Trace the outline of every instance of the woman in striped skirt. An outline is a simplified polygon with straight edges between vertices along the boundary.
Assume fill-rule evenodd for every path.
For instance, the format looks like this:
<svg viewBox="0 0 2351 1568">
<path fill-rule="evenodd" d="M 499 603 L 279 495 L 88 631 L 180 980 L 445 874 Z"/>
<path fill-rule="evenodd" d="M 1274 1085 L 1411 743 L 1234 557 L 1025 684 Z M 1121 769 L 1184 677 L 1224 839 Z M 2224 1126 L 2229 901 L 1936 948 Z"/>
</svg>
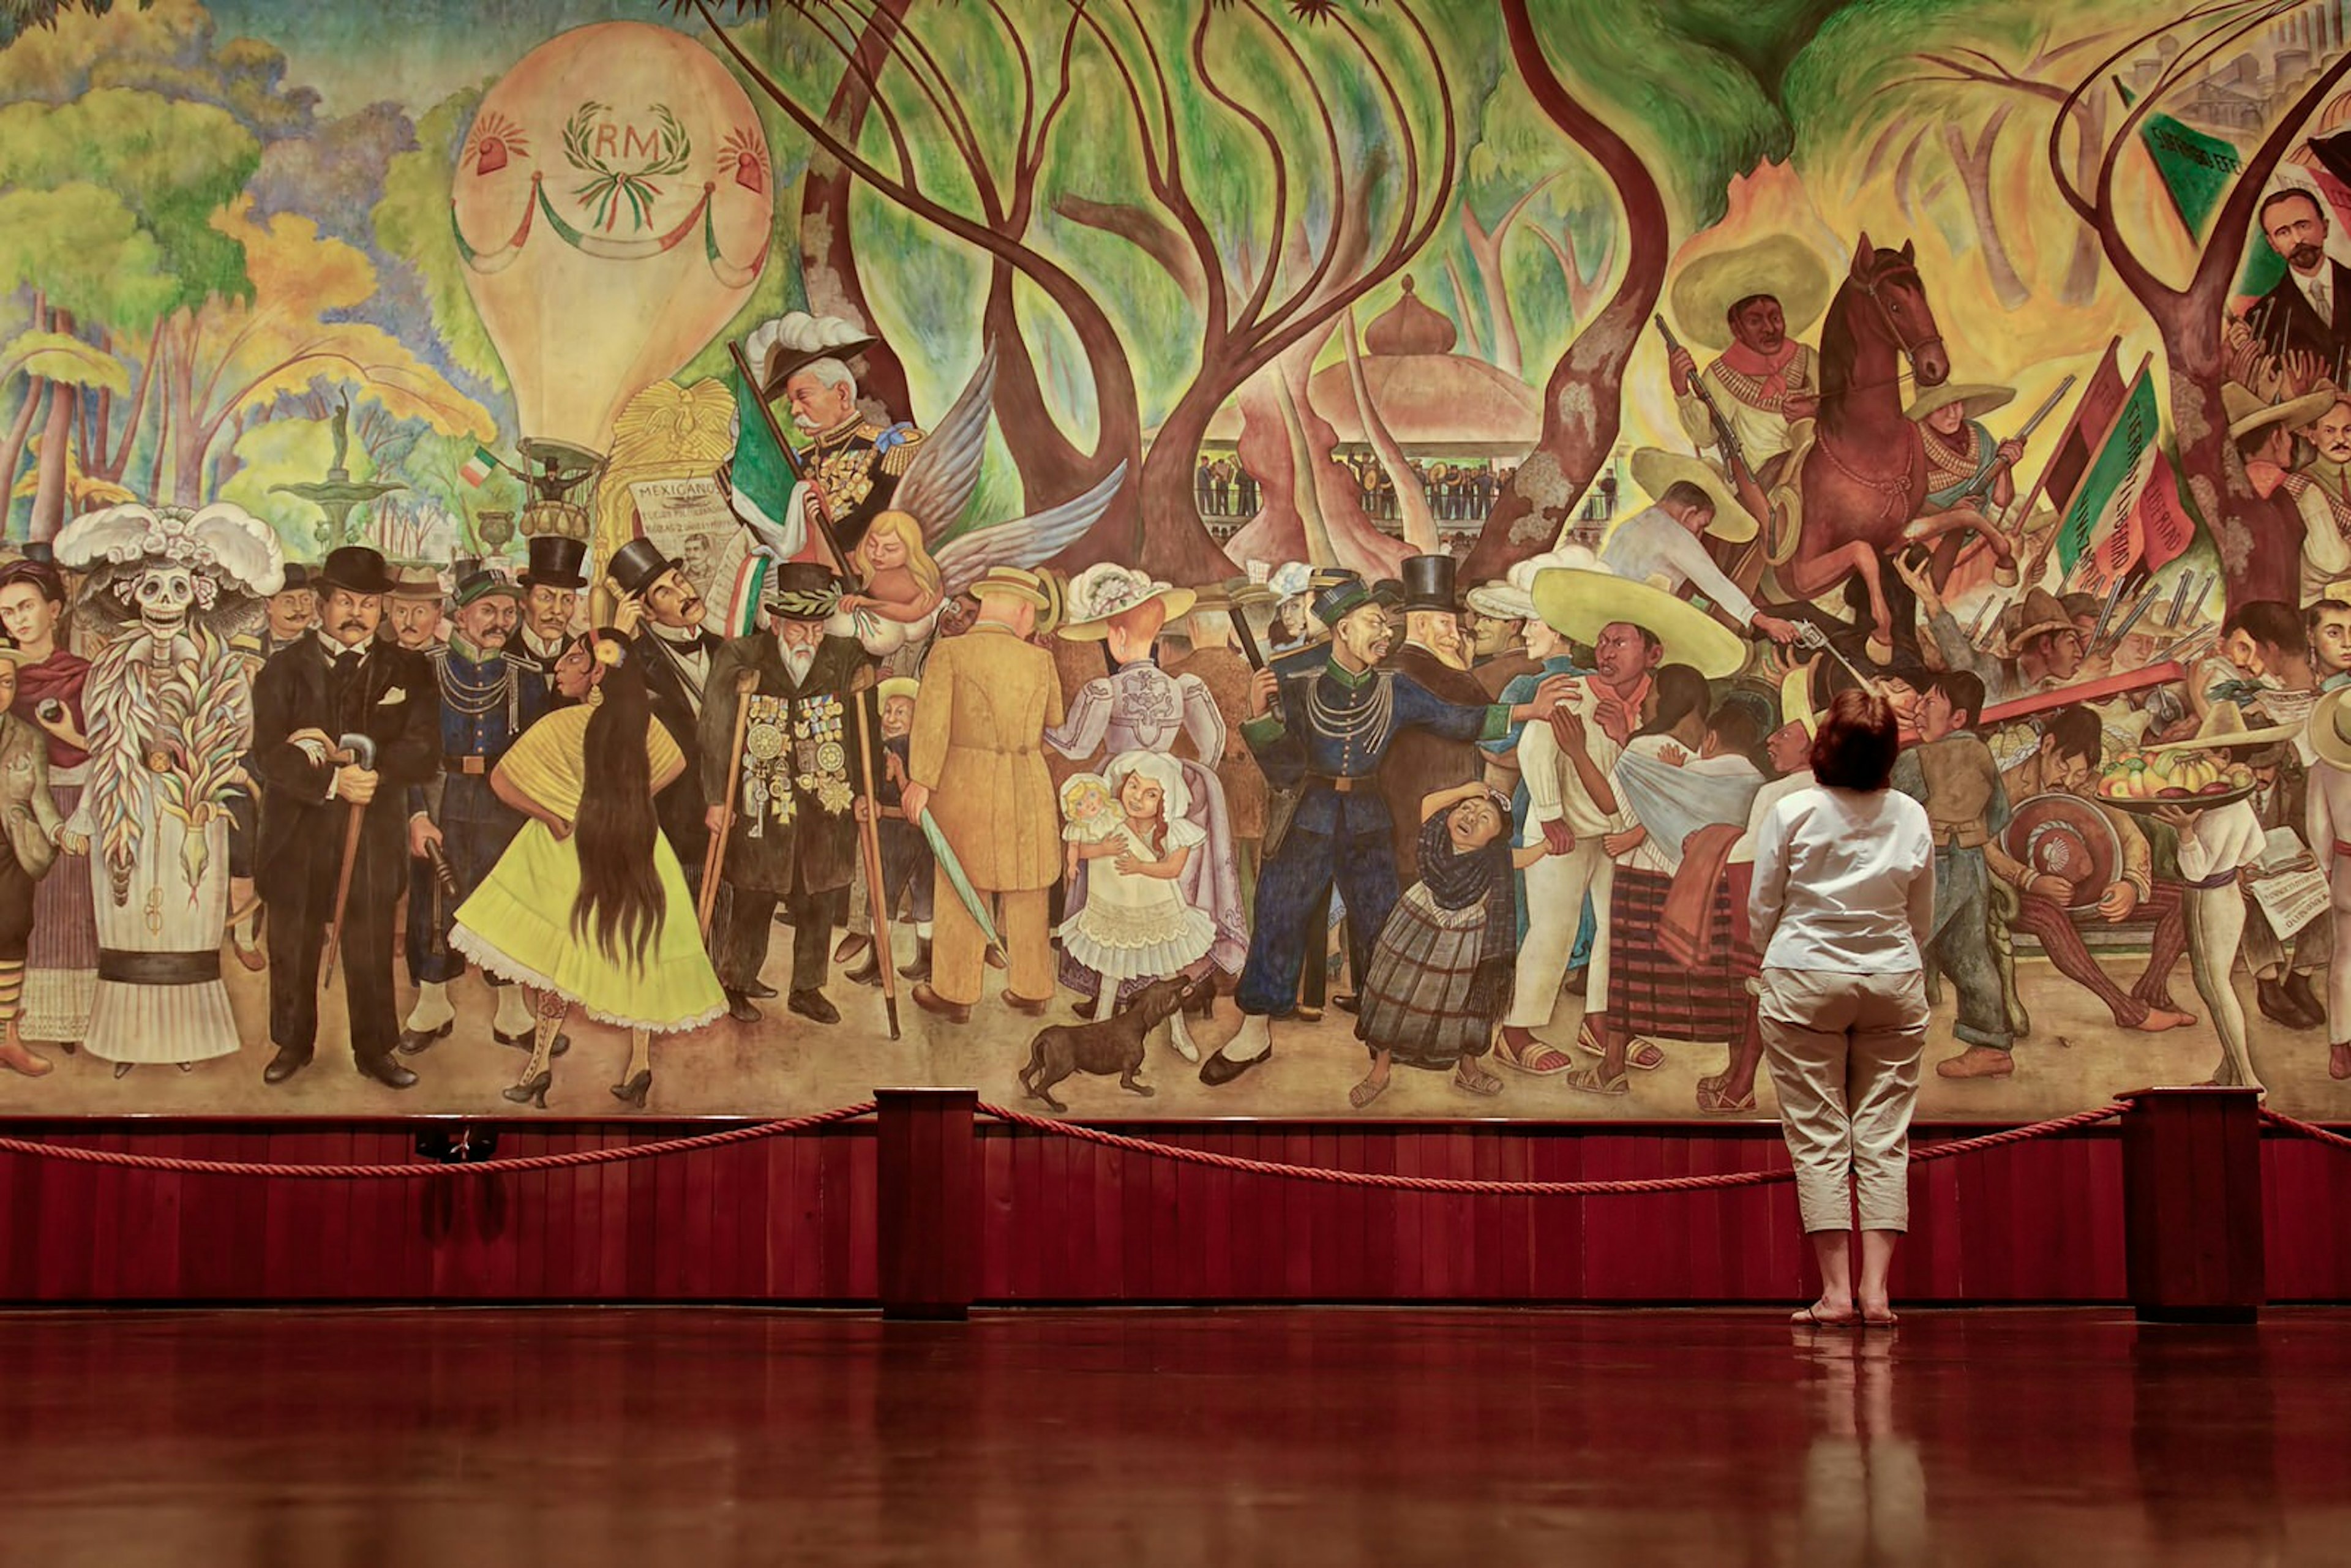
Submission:
<svg viewBox="0 0 2351 1568">
<path fill-rule="evenodd" d="M 89 763 L 82 696 L 91 664 L 66 646 L 67 589 L 57 567 L 44 560 L 17 559 L 0 567 L 0 627 L 23 655 L 9 713 L 41 735 L 46 742 L 48 794 L 60 819 L 71 819 L 81 799 Z M 70 864 L 38 881 L 16 1032 L 25 1040 L 60 1042 L 72 1051 L 86 1030 L 97 984 L 98 943 L 91 883 L 85 856 L 74 855 Z"/>
</svg>

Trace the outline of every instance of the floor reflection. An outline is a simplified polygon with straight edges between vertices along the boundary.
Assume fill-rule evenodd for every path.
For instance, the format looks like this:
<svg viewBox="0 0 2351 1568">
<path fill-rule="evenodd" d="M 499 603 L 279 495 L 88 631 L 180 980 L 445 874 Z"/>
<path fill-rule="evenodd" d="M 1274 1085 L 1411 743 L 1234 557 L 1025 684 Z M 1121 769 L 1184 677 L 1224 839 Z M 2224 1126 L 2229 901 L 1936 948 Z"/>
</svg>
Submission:
<svg viewBox="0 0 2351 1568">
<path fill-rule="evenodd" d="M 2344 1444 L 2351 1315 L 2276 1312 L 2261 1330 L 2139 1329 L 2116 1312 L 1909 1313 L 1898 1332 L 1798 1331 L 1766 1313 L 1296 1311 L 1002 1313 L 959 1326 L 883 1325 L 862 1316 L 697 1311 L 446 1312 L 0 1315 L 0 1568 L 214 1563 L 338 1568 L 447 1562 L 486 1564 L 864 1563 L 1231 1564 L 1590 1563 L 2216 1564 L 2346 1561 L 2351 1554 L 2351 1445 Z"/>
</svg>

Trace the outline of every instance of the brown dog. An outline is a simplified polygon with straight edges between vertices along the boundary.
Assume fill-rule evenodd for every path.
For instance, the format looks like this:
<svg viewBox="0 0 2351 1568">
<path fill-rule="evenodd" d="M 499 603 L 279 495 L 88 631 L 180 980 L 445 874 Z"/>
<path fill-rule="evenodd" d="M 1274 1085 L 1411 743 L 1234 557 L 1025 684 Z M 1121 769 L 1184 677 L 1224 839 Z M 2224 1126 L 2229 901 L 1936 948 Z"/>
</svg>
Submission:
<svg viewBox="0 0 2351 1568">
<path fill-rule="evenodd" d="M 1029 1061 L 1018 1075 L 1027 1093 L 1059 1113 L 1068 1108 L 1050 1095 L 1050 1088 L 1073 1072 L 1119 1076 L 1120 1086 L 1141 1096 L 1153 1096 L 1155 1090 L 1135 1081 L 1144 1062 L 1145 1039 L 1162 1021 L 1191 1002 L 1197 988 L 1213 984 L 1178 976 L 1150 981 L 1125 1008 L 1105 1020 L 1047 1027 L 1033 1036 Z"/>
</svg>

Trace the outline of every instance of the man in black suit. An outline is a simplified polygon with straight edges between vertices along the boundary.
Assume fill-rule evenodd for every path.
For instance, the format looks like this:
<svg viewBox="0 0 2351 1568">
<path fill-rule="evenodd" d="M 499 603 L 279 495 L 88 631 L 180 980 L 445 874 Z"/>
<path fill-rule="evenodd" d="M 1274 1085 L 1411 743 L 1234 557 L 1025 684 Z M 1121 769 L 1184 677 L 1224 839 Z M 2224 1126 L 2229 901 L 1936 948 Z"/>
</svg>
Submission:
<svg viewBox="0 0 2351 1568">
<path fill-rule="evenodd" d="M 705 693 L 713 658 L 724 641 L 705 630 L 706 602 L 684 572 L 650 540 L 638 538 L 615 552 L 605 570 L 618 601 L 612 626 L 626 637 L 644 673 L 653 712 L 686 759 L 684 772 L 655 799 L 656 816 L 690 885 L 698 894 L 710 833 L 705 819 L 699 738 Z"/>
<path fill-rule="evenodd" d="M 2340 386 L 2346 371 L 2346 349 L 2351 349 L 2351 269 L 2326 255 L 2328 221 L 2321 197 L 2307 189 L 2294 187 L 2273 193 L 2260 205 L 2259 221 L 2272 248 L 2287 262 L 2287 276 L 2252 305 L 2247 320 L 2271 357 L 2302 353 L 2314 358 L 2320 371 Z"/>
<path fill-rule="evenodd" d="M 277 1053 L 265 1071 L 266 1083 L 282 1083 L 313 1060 L 320 968 L 352 810 L 360 822 L 340 944 L 352 1051 L 360 1073 L 391 1088 L 404 1089 L 417 1081 L 392 1055 L 401 1030 L 393 994 L 392 945 L 394 907 L 407 882 L 406 808 L 409 789 L 434 776 L 440 757 L 435 675 L 423 655 L 376 639 L 385 596 L 393 586 L 381 554 L 360 546 L 334 550 L 315 576 L 321 611 L 316 630 L 269 657 L 255 683 L 252 770 L 262 785 L 256 881 L 269 907 L 270 1028 Z M 362 734 L 373 744 L 372 764 L 352 758 L 342 738 Z"/>
</svg>

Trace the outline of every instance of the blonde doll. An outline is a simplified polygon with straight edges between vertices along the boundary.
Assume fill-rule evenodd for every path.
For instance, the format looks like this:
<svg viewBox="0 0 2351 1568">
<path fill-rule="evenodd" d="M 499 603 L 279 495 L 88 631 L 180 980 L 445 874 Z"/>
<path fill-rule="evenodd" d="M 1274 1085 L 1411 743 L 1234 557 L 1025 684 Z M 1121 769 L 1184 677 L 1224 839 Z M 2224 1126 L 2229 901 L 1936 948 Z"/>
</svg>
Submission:
<svg viewBox="0 0 2351 1568">
<path fill-rule="evenodd" d="M 1081 846 L 1098 844 L 1108 839 L 1118 828 L 1118 804 L 1107 780 L 1097 773 L 1084 772 L 1071 776 L 1061 788 L 1060 801 L 1066 826 L 1063 836 L 1068 847 L 1065 856 L 1065 883 L 1073 883 L 1082 854 Z"/>
</svg>

